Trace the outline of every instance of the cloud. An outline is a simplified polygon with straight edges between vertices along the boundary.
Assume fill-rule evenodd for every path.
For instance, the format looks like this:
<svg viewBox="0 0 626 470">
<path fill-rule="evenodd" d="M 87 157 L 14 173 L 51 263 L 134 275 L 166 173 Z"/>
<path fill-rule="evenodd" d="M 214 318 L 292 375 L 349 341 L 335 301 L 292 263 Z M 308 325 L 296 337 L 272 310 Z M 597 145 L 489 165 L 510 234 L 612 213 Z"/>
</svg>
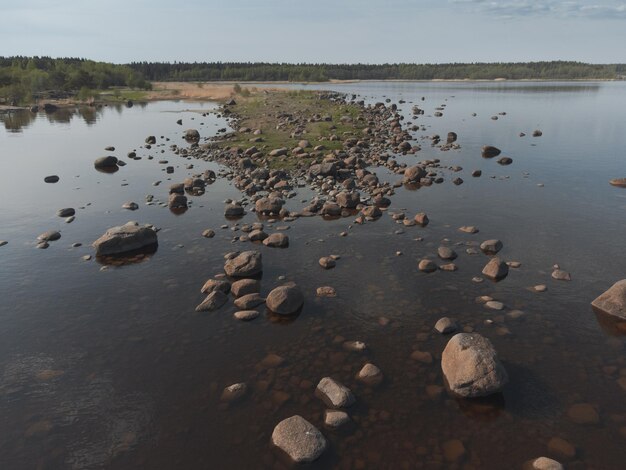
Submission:
<svg viewBox="0 0 626 470">
<path fill-rule="evenodd" d="M 607 19 L 626 19 L 626 3 L 619 3 L 615 2 L 599 4 L 592 4 L 579 0 L 562 1 L 554 0 L 542 0 L 538 1 L 522 0 L 449 0 L 450 3 L 461 5 L 473 12 L 493 14 L 503 18 L 513 18 L 537 16 L 541 17 Z"/>
</svg>

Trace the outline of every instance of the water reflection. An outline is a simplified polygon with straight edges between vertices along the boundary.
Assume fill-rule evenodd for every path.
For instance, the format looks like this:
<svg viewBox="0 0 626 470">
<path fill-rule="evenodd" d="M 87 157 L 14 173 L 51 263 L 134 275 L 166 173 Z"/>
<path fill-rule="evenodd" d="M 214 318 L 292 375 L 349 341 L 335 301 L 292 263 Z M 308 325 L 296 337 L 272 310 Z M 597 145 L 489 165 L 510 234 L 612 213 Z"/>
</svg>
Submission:
<svg viewBox="0 0 626 470">
<path fill-rule="evenodd" d="M 607 314 L 597 309 L 593 308 L 597 321 L 602 330 L 608 334 L 612 336 L 626 336 L 626 320 L 612 315 Z"/>
<path fill-rule="evenodd" d="M 106 266 L 122 266 L 138 264 L 149 260 L 151 256 L 155 254 L 158 248 L 158 243 L 136 250 L 130 251 L 122 254 L 101 256 L 96 257 L 97 262 Z"/>
</svg>

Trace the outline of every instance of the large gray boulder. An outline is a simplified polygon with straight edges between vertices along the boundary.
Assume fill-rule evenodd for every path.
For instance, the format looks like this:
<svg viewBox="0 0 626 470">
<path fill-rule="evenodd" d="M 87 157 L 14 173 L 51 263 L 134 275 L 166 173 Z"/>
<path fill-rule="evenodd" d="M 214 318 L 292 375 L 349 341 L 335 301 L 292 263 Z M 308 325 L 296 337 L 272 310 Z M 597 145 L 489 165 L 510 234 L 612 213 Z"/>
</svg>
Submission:
<svg viewBox="0 0 626 470">
<path fill-rule="evenodd" d="M 277 287 L 269 293 L 266 300 L 266 304 L 270 311 L 282 315 L 291 315 L 297 313 L 299 309 L 303 306 L 304 301 L 304 297 L 300 289 L 296 285 L 292 284 Z"/>
<path fill-rule="evenodd" d="M 626 319 L 626 279 L 617 282 L 609 289 L 594 300 L 591 304 L 595 311 L 615 316 Z"/>
<path fill-rule="evenodd" d="M 274 429 L 271 440 L 272 444 L 284 451 L 295 463 L 304 463 L 311 462 L 320 457 L 327 447 L 327 441 L 319 430 L 304 418 L 298 415 L 295 415 L 280 422 Z"/>
<path fill-rule="evenodd" d="M 468 398 L 487 396 L 499 392 L 508 381 L 508 376 L 504 367 L 499 360 L 497 354 L 490 341 L 477 333 L 459 333 L 451 338 L 444 350 L 442 356 L 442 370 L 450 390 L 457 395 Z"/>
<path fill-rule="evenodd" d="M 256 251 L 246 251 L 231 259 L 227 260 L 224 267 L 225 272 L 228 276 L 235 277 L 251 277 L 262 272 L 262 256 L 260 252 Z"/>
<path fill-rule="evenodd" d="M 150 226 L 141 226 L 136 222 L 131 221 L 124 225 L 108 229 L 101 237 L 94 241 L 92 245 L 96 250 L 96 255 L 113 255 L 131 251 L 158 244 L 156 231 Z"/>
</svg>

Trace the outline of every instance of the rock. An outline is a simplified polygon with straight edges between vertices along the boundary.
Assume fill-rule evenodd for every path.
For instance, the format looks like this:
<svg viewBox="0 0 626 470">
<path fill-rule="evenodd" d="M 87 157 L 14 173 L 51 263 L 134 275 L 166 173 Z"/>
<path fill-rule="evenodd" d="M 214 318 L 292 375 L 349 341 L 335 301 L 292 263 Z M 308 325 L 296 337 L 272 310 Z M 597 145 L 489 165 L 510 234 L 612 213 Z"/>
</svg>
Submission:
<svg viewBox="0 0 626 470">
<path fill-rule="evenodd" d="M 228 297 L 225 293 L 220 290 L 215 290 L 208 295 L 202 303 L 198 305 L 195 309 L 196 312 L 200 312 L 213 311 L 218 309 L 224 305 L 227 301 Z"/>
<path fill-rule="evenodd" d="M 454 132 L 448 132 L 447 137 L 447 143 L 450 144 L 456 142 L 456 141 L 458 137 L 456 133 Z"/>
<path fill-rule="evenodd" d="M 619 187 L 626 188 L 626 178 L 617 178 L 609 180 L 611 181 L 608 182 L 613 186 Z"/>
<path fill-rule="evenodd" d="M 502 249 L 503 245 L 501 241 L 496 239 L 491 239 L 493 240 L 488 240 L 481 243 L 480 248 L 484 253 L 489 254 L 496 254 Z"/>
<path fill-rule="evenodd" d="M 240 309 L 245 310 L 249 310 L 254 308 L 262 304 L 267 300 L 261 297 L 259 293 L 251 293 L 242 296 L 238 298 L 234 301 L 235 306 Z"/>
<path fill-rule="evenodd" d="M 0 240 L 0 247 L 4 246 L 8 244 L 8 242 L 4 240 Z"/>
<path fill-rule="evenodd" d="M 552 273 L 552 278 L 556 280 L 569 281 L 571 281 L 571 276 L 569 272 L 559 269 L 555 269 Z"/>
<path fill-rule="evenodd" d="M 74 216 L 75 214 L 75 209 L 71 208 L 62 208 L 64 209 L 59 209 L 57 212 L 57 216 L 65 218 L 68 217 Z"/>
<path fill-rule="evenodd" d="M 405 169 L 404 174 L 403 182 L 408 183 L 414 183 L 419 181 L 426 176 L 426 170 L 420 166 L 413 166 Z"/>
<path fill-rule="evenodd" d="M 444 246 L 440 246 L 438 249 L 438 255 L 441 259 L 446 260 L 452 260 L 456 259 L 458 255 L 457 254 L 454 250 L 449 247 Z"/>
<path fill-rule="evenodd" d="M 493 300 L 488 300 L 490 301 L 485 302 L 485 306 L 490 309 L 500 311 L 504 309 L 504 304 L 501 302 Z"/>
<path fill-rule="evenodd" d="M 250 294 L 255 293 L 259 293 L 261 288 L 261 284 L 258 280 L 250 279 L 241 279 L 234 282 L 231 286 L 231 292 L 236 298 L 244 296 Z"/>
<path fill-rule="evenodd" d="M 442 449 L 444 458 L 447 462 L 454 463 L 462 460 L 466 453 L 465 447 L 461 441 L 457 439 L 453 439 L 442 443 Z"/>
<path fill-rule="evenodd" d="M 102 169 L 108 169 L 117 168 L 118 159 L 116 157 L 112 156 L 104 156 L 106 157 L 101 157 L 95 160 L 94 163 L 95 168 Z"/>
<path fill-rule="evenodd" d="M 262 272 L 262 256 L 260 252 L 256 251 L 246 251 L 231 259 L 226 261 L 224 268 L 226 275 L 233 277 L 252 277 Z"/>
<path fill-rule="evenodd" d="M 270 247 L 274 247 L 285 248 L 289 246 L 289 238 L 285 233 L 276 232 L 278 233 L 273 233 L 263 240 L 263 245 Z"/>
<path fill-rule="evenodd" d="M 501 150 L 496 147 L 492 146 L 483 146 L 482 149 L 482 156 L 485 158 L 492 158 L 498 156 L 501 152 Z"/>
<path fill-rule="evenodd" d="M 496 352 L 489 340 L 478 334 L 459 333 L 451 338 L 444 350 L 442 356 L 442 370 L 448 386 L 453 393 L 466 398 L 481 397 L 490 395 L 499 392 L 508 381 L 508 375 L 499 360 Z"/>
<path fill-rule="evenodd" d="M 225 388 L 221 396 L 221 401 L 231 403 L 238 401 L 244 398 L 248 390 L 247 384 L 243 383 L 236 383 Z"/>
<path fill-rule="evenodd" d="M 418 265 L 418 269 L 423 272 L 430 273 L 437 271 L 438 268 L 436 264 L 431 260 L 427 259 L 422 259 L 419 263 Z"/>
<path fill-rule="evenodd" d="M 480 170 L 474 170 L 472 173 L 472 177 L 480 177 L 482 175 L 482 171 Z"/>
<path fill-rule="evenodd" d="M 127 202 L 122 205 L 123 210 L 124 209 L 133 211 L 138 209 L 139 207 L 137 203 L 133 202 Z"/>
<path fill-rule="evenodd" d="M 284 451 L 295 463 L 305 463 L 314 461 L 320 457 L 327 447 L 326 440 L 319 430 L 309 422 L 300 416 L 296 415 L 281 421 L 274 429 L 272 435 L 272 444 Z"/>
<path fill-rule="evenodd" d="M 124 225 L 108 229 L 100 238 L 93 242 L 92 246 L 96 249 L 96 254 L 100 256 L 118 254 L 143 248 L 157 244 L 157 235 L 155 230 L 149 226 L 141 226 L 135 222 L 129 222 Z"/>
<path fill-rule="evenodd" d="M 239 311 L 235 312 L 233 316 L 238 320 L 243 321 L 250 321 L 255 319 L 259 316 L 259 312 L 255 310 L 241 310 L 243 311 Z"/>
<path fill-rule="evenodd" d="M 358 192 L 349 192 L 343 191 L 335 197 L 338 205 L 343 208 L 347 208 L 351 209 L 355 208 L 360 202 L 360 196 Z"/>
<path fill-rule="evenodd" d="M 576 455 L 576 449 L 572 444 L 567 441 L 563 439 L 558 437 L 553 437 L 548 443 L 548 448 L 551 453 L 559 457 L 567 459 L 573 459 Z"/>
<path fill-rule="evenodd" d="M 535 137 L 539 137 L 543 135 L 541 130 L 537 129 L 538 130 L 534 130 L 532 136 Z"/>
<path fill-rule="evenodd" d="M 188 206 L 187 197 L 184 195 L 174 193 L 169 195 L 168 204 L 169 209 L 186 209 Z"/>
<path fill-rule="evenodd" d="M 323 257 L 319 259 L 319 265 L 325 269 L 330 269 L 335 267 L 336 265 L 336 261 L 331 257 Z"/>
<path fill-rule="evenodd" d="M 513 162 L 512 158 L 508 157 L 501 157 L 501 158 L 497 160 L 497 163 L 501 165 L 509 165 Z"/>
<path fill-rule="evenodd" d="M 365 206 L 361 211 L 362 215 L 367 218 L 376 219 L 382 216 L 382 211 L 376 206 Z"/>
<path fill-rule="evenodd" d="M 479 232 L 479 229 L 477 227 L 473 226 L 463 226 L 459 228 L 459 232 L 460 231 L 465 233 L 474 234 Z"/>
<path fill-rule="evenodd" d="M 482 271 L 483 275 L 491 280 L 498 281 L 505 278 L 508 274 L 509 268 L 507 264 L 498 257 L 494 257 L 486 264 Z"/>
<path fill-rule="evenodd" d="M 37 239 L 43 242 L 55 241 L 61 238 L 61 236 L 60 232 L 56 231 L 48 231 L 41 234 L 37 237 Z"/>
<path fill-rule="evenodd" d="M 215 234 L 214 230 L 208 229 L 207 229 L 202 232 L 202 236 L 206 238 L 212 238 L 216 235 Z"/>
<path fill-rule="evenodd" d="M 44 182 L 47 183 L 56 183 L 60 180 L 59 176 L 55 175 L 52 175 L 44 177 Z"/>
<path fill-rule="evenodd" d="M 219 290 L 226 294 L 228 294 L 231 288 L 231 286 L 229 282 L 225 280 L 219 279 L 208 279 L 205 283 L 201 289 L 201 293 L 208 295 L 212 292 Z"/>
<path fill-rule="evenodd" d="M 626 279 L 614 283 L 614 285 L 605 292 L 596 298 L 591 304 L 594 310 L 610 315 L 626 319 Z"/>
<path fill-rule="evenodd" d="M 557 461 L 546 457 L 539 457 L 539 458 L 532 460 L 528 462 L 524 465 L 523 470 L 564 470 L 563 465 Z"/>
<path fill-rule="evenodd" d="M 255 208 L 257 213 L 266 215 L 273 214 L 278 214 L 281 210 L 284 202 L 281 198 L 277 197 L 264 197 L 257 200 L 255 204 Z"/>
<path fill-rule="evenodd" d="M 532 288 L 537 292 L 544 292 L 548 290 L 547 286 L 545 285 L 536 285 Z"/>
<path fill-rule="evenodd" d="M 237 204 L 230 204 L 226 206 L 224 214 L 227 217 L 239 217 L 244 215 L 244 210 L 242 206 Z"/>
<path fill-rule="evenodd" d="M 443 317 L 438 320 L 434 327 L 436 331 L 437 331 L 441 334 L 449 334 L 454 332 L 458 330 L 458 326 L 455 321 L 447 317 Z"/>
<path fill-rule="evenodd" d="M 185 131 L 184 135 L 184 139 L 189 142 L 198 142 L 200 139 L 200 135 L 198 130 L 194 129 L 189 129 Z"/>
<path fill-rule="evenodd" d="M 336 297 L 336 291 L 333 287 L 327 286 L 321 286 L 323 287 L 318 287 L 316 291 L 316 295 L 319 297 Z"/>
<path fill-rule="evenodd" d="M 585 425 L 598 424 L 600 420 L 598 413 L 595 408 L 591 405 L 586 403 L 573 404 L 568 410 L 567 414 L 570 420 L 577 424 Z"/>
<path fill-rule="evenodd" d="M 289 315 L 297 313 L 302 307 L 304 303 L 304 297 L 299 288 L 295 285 L 284 285 L 274 289 L 267 295 L 266 304 L 269 310 L 280 315 Z"/>
<path fill-rule="evenodd" d="M 383 379 L 383 375 L 379 368 L 373 364 L 367 362 L 363 367 L 358 373 L 356 377 L 358 380 L 368 385 L 373 386 L 377 385 L 381 383 Z"/>
<path fill-rule="evenodd" d="M 429 218 L 428 218 L 427 214 L 422 212 L 415 215 L 414 220 L 417 224 L 423 227 L 427 226 L 429 222 Z"/>
<path fill-rule="evenodd" d="M 356 401 L 350 389 L 329 377 L 325 377 L 318 383 L 315 394 L 324 401 L 327 406 L 335 408 L 349 407 Z"/>
<path fill-rule="evenodd" d="M 156 144 L 156 137 L 154 136 L 149 136 L 145 139 L 145 143 L 149 145 L 153 145 Z"/>
<path fill-rule="evenodd" d="M 452 180 L 453 184 L 457 185 L 461 185 L 464 182 L 462 178 L 458 177 Z"/>
<path fill-rule="evenodd" d="M 346 412 L 338 410 L 326 410 L 324 416 L 324 423 L 327 427 L 331 428 L 336 429 L 342 426 L 350 421 L 349 415 Z"/>
<path fill-rule="evenodd" d="M 248 236 L 250 241 L 254 242 L 255 241 L 261 241 L 265 240 L 268 236 L 263 230 L 258 229 L 251 232 L 250 232 Z"/>
</svg>

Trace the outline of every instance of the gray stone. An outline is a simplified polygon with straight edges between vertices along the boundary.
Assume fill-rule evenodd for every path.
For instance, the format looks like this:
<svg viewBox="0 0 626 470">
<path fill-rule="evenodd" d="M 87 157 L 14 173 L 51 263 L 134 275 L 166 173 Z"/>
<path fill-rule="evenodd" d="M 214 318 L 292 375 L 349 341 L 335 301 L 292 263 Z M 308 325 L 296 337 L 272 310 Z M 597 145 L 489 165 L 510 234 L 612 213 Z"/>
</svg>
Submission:
<svg viewBox="0 0 626 470">
<path fill-rule="evenodd" d="M 596 298 L 591 304 L 596 311 L 626 319 L 626 279 L 614 283 L 614 285 L 605 292 Z"/>
<path fill-rule="evenodd" d="M 196 312 L 214 311 L 218 309 L 224 305 L 227 301 L 228 297 L 225 293 L 220 290 L 215 290 L 209 294 L 203 302 L 196 307 Z"/>
<path fill-rule="evenodd" d="M 455 321 L 447 317 L 443 317 L 438 320 L 434 327 L 436 331 L 437 331 L 441 334 L 447 334 L 452 333 L 458 330 L 458 326 Z"/>
<path fill-rule="evenodd" d="M 350 389 L 329 377 L 325 377 L 318 383 L 316 390 L 316 395 L 324 401 L 326 405 L 335 408 L 347 407 L 352 405 L 356 401 Z"/>
<path fill-rule="evenodd" d="M 501 241 L 496 239 L 491 239 L 493 240 L 487 240 L 482 243 L 481 242 L 480 248 L 484 253 L 489 254 L 496 254 L 502 249 L 503 245 Z"/>
<path fill-rule="evenodd" d="M 304 301 L 304 297 L 299 288 L 295 285 L 284 285 L 274 289 L 267 295 L 266 304 L 269 310 L 280 315 L 289 315 L 297 313 L 303 305 Z"/>
<path fill-rule="evenodd" d="M 256 201 L 255 206 L 256 212 L 262 214 L 266 215 L 273 214 L 278 214 L 281 210 L 283 206 L 284 202 L 281 198 L 273 196 L 269 196 L 261 198 Z"/>
<path fill-rule="evenodd" d="M 225 272 L 228 276 L 235 277 L 252 277 L 262 272 L 262 256 L 260 252 L 256 251 L 245 251 L 231 259 L 227 260 L 224 267 Z"/>
<path fill-rule="evenodd" d="M 201 289 L 201 293 L 208 295 L 212 292 L 219 290 L 226 294 L 230 291 L 231 287 L 230 283 L 228 281 L 220 279 L 208 279 L 205 283 Z"/>
<path fill-rule="evenodd" d="M 441 259 L 446 260 L 453 260 L 457 258 L 457 254 L 454 250 L 449 247 L 444 246 L 440 246 L 438 249 L 438 255 Z"/>
<path fill-rule="evenodd" d="M 94 241 L 92 245 L 96 250 L 96 255 L 109 255 L 118 254 L 143 248 L 157 244 L 157 233 L 151 226 L 141 226 L 135 222 L 129 222 L 124 225 L 108 229 L 100 238 Z"/>
<path fill-rule="evenodd" d="M 457 395 L 468 398 L 486 396 L 499 392 L 508 381 L 508 375 L 499 360 L 497 354 L 490 341 L 477 333 L 459 333 L 451 338 L 445 348 L 442 355 L 442 370 L 450 390 Z"/>
<path fill-rule="evenodd" d="M 274 429 L 272 435 L 272 444 L 284 451 L 295 463 L 303 463 L 312 462 L 319 458 L 327 448 L 327 441 L 319 430 L 309 422 L 299 415 L 295 415 L 280 422 Z"/>
<path fill-rule="evenodd" d="M 267 300 L 261 297 L 259 293 L 251 293 L 242 296 L 238 298 L 234 301 L 235 306 L 240 309 L 245 310 L 249 310 L 254 308 L 262 304 Z"/>
<path fill-rule="evenodd" d="M 62 208 L 64 209 L 59 209 L 57 212 L 57 216 L 65 218 L 68 217 L 74 216 L 75 214 L 75 209 L 71 208 Z"/>
<path fill-rule="evenodd" d="M 255 293 L 259 293 L 261 288 L 261 284 L 258 280 L 250 279 L 241 279 L 234 282 L 231 287 L 231 291 L 233 295 L 237 298 L 249 294 Z"/>
<path fill-rule="evenodd" d="M 358 373 L 356 378 L 360 381 L 368 385 L 373 386 L 377 385 L 381 383 L 383 379 L 383 375 L 381 371 L 378 367 L 370 363 L 366 363 L 363 367 Z"/>
<path fill-rule="evenodd" d="M 241 310 L 243 311 L 239 311 L 235 312 L 233 316 L 237 319 L 243 321 L 250 321 L 257 318 L 259 316 L 259 312 L 255 310 Z"/>
<path fill-rule="evenodd" d="M 263 245 L 270 247 L 274 247 L 285 248 L 289 246 L 289 238 L 285 233 L 276 232 L 278 233 L 273 233 L 263 240 Z"/>
<path fill-rule="evenodd" d="M 327 427 L 331 428 L 336 429 L 350 422 L 349 416 L 346 412 L 338 410 L 326 410 L 324 416 L 324 423 Z"/>
<path fill-rule="evenodd" d="M 494 257 L 486 264 L 481 273 L 486 277 L 492 280 L 496 281 L 500 280 L 504 278 L 508 275 L 509 268 L 507 264 L 498 257 Z"/>
</svg>

